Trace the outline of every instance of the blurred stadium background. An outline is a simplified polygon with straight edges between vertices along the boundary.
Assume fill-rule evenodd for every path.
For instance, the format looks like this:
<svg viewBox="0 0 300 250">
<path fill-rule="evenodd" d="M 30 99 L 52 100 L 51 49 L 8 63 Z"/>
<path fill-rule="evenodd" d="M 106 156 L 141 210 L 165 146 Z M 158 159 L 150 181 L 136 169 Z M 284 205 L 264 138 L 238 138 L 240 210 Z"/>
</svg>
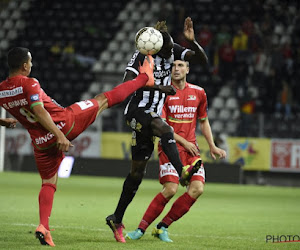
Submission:
<svg viewBox="0 0 300 250">
<path fill-rule="evenodd" d="M 299 85 L 300 43 L 300 10 L 299 1 L 259 0 L 201 0 L 147 1 L 135 0 L 129 1 L 59 0 L 0 0 L 0 78 L 5 79 L 8 74 L 6 62 L 6 53 L 11 47 L 20 46 L 29 48 L 33 56 L 33 67 L 31 76 L 37 78 L 46 92 L 63 106 L 67 106 L 79 100 L 91 98 L 97 93 L 112 89 L 116 84 L 121 83 L 125 67 L 135 49 L 134 40 L 136 31 L 144 26 L 152 26 L 159 20 L 166 20 L 170 32 L 176 42 L 185 45 L 182 35 L 184 18 L 188 16 L 192 18 L 197 39 L 206 51 L 210 62 L 206 69 L 193 65 L 187 80 L 204 88 L 208 95 L 210 123 L 217 143 L 228 151 L 229 156 L 226 162 L 211 163 L 206 145 L 198 129 L 200 146 L 205 163 L 212 164 L 207 177 L 212 181 L 299 186 L 300 172 L 300 89 Z M 129 168 L 130 150 L 130 134 L 123 118 L 124 104 L 104 112 L 100 119 L 85 133 L 75 141 L 75 149 L 69 154 L 75 156 L 74 174 L 116 175 L 125 176 Z M 12 131 L 6 130 L 5 157 L 4 170 L 34 171 L 35 167 L 27 133 L 21 127 Z M 99 170 L 99 162 L 110 161 L 112 170 Z M 149 167 L 148 177 L 157 177 L 156 167 Z M 157 156 L 154 152 L 152 164 L 156 164 Z M 121 171 L 115 171 L 114 165 Z"/>
</svg>

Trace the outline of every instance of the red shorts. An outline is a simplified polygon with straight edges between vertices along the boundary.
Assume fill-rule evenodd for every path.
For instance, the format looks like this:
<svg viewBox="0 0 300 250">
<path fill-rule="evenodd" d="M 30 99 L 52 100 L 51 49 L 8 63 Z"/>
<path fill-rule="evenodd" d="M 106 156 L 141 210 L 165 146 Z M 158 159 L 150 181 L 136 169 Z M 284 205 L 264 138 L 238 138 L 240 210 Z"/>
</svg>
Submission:
<svg viewBox="0 0 300 250">
<path fill-rule="evenodd" d="M 74 125 L 70 132 L 66 136 L 70 141 L 74 140 L 77 136 L 81 134 L 85 129 L 95 121 L 99 108 L 98 102 L 94 99 L 90 99 L 92 100 L 83 101 L 73 104 L 67 108 L 67 117 L 72 117 L 66 122 Z M 60 165 L 64 157 L 64 153 L 62 151 L 58 150 L 56 145 L 45 150 L 40 150 L 34 147 L 34 153 L 37 166 L 39 172 L 42 179 L 49 179 L 54 176 L 57 172 Z"/>
<path fill-rule="evenodd" d="M 177 172 L 175 168 L 169 160 L 165 153 L 162 150 L 159 155 L 159 180 L 161 184 L 163 184 L 167 182 L 179 183 L 179 177 Z M 187 152 L 185 151 L 181 151 L 180 153 L 179 151 L 180 158 L 184 166 L 189 165 L 190 165 L 196 160 L 202 157 L 198 156 L 193 156 Z M 204 185 L 205 181 L 205 171 L 202 162 L 201 168 L 192 176 L 191 181 L 197 180 L 201 181 Z"/>
</svg>

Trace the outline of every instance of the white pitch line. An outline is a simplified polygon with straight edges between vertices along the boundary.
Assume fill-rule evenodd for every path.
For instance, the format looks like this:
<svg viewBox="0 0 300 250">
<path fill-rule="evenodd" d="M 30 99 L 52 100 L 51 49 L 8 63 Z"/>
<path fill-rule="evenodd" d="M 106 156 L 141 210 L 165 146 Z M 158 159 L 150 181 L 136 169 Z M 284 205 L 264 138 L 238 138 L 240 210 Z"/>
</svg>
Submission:
<svg viewBox="0 0 300 250">
<path fill-rule="evenodd" d="M 244 237 L 226 236 L 206 235 L 194 235 L 188 234 L 188 235 L 172 233 L 168 233 L 171 235 L 177 237 L 177 236 L 184 237 L 206 238 L 220 239 L 237 240 L 251 240 L 256 241 L 261 239 L 249 237 Z M 100 228 L 93 228 L 81 226 L 82 227 L 70 226 L 53 225 L 50 227 L 54 229 L 56 228 L 60 228 L 77 230 L 94 231 L 98 231 L 109 232 L 112 230 Z M 30 226 L 35 227 L 39 226 L 35 224 L 17 223 L 0 223 L 2 224 L 16 226 L 22 226 L 26 227 Z"/>
</svg>

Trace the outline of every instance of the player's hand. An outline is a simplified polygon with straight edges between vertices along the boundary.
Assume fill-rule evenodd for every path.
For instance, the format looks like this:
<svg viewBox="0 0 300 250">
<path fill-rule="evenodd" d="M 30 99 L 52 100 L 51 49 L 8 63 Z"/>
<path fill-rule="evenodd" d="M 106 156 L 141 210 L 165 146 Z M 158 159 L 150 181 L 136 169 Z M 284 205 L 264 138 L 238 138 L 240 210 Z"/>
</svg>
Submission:
<svg viewBox="0 0 300 250">
<path fill-rule="evenodd" d="M 4 124 L 4 125 L 6 128 L 10 128 L 12 129 L 16 127 L 16 123 L 19 122 L 15 119 L 11 118 L 7 118 L 3 120 Z"/>
<path fill-rule="evenodd" d="M 185 38 L 189 41 L 193 41 L 195 40 L 195 36 L 194 32 L 192 19 L 189 17 L 188 16 L 185 20 L 184 25 L 184 31 L 183 33 Z"/>
<path fill-rule="evenodd" d="M 200 154 L 199 150 L 195 144 L 188 141 L 185 141 L 187 142 L 183 145 L 182 145 L 187 151 L 188 152 L 193 156 L 199 156 Z"/>
<path fill-rule="evenodd" d="M 159 85 L 159 89 L 164 93 L 168 95 L 174 95 L 176 94 L 176 90 L 174 86 L 170 85 L 169 86 L 165 86 Z"/>
<path fill-rule="evenodd" d="M 220 159 L 222 159 L 226 158 L 226 151 L 224 151 L 224 150 L 217 147 L 214 147 L 210 149 L 210 153 L 213 159 L 216 160 L 217 157 L 215 156 L 219 156 Z"/>
<path fill-rule="evenodd" d="M 57 148 L 62 151 L 64 152 L 68 152 L 69 151 L 69 147 L 73 147 L 73 144 L 64 136 L 60 136 L 62 137 L 57 138 Z"/>
</svg>

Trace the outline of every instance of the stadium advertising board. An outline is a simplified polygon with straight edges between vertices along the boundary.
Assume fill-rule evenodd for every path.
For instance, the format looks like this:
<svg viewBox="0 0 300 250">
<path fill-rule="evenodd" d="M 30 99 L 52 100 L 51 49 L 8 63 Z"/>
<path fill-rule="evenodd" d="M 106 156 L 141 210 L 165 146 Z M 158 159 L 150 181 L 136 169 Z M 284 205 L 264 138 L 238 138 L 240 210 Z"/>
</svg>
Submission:
<svg viewBox="0 0 300 250">
<path fill-rule="evenodd" d="M 244 166 L 244 170 L 261 170 L 270 171 L 270 139 L 244 138 L 227 138 L 227 148 L 226 150 L 228 155 L 227 162 Z M 108 159 L 131 159 L 131 143 L 132 137 L 131 133 L 120 133 L 106 132 L 102 134 L 102 157 Z M 197 136 L 197 140 L 203 162 L 209 163 L 214 162 L 211 158 L 209 148 L 203 136 Z M 156 140 L 154 151 L 152 155 L 152 159 L 158 160 L 157 149 L 157 144 L 158 140 Z"/>
<path fill-rule="evenodd" d="M 101 154 L 102 158 L 111 159 L 122 159 L 131 160 L 131 149 L 132 133 L 121 133 L 107 132 L 102 133 L 102 145 L 103 145 Z M 197 136 L 197 139 L 203 162 L 213 162 L 210 156 L 209 148 L 205 140 L 202 136 Z M 158 137 L 155 141 L 154 151 L 151 157 L 154 160 L 158 160 L 158 151 L 157 153 Z"/>
<path fill-rule="evenodd" d="M 71 155 L 77 157 L 83 157 L 96 158 L 100 157 L 100 133 L 96 132 L 89 132 L 85 131 L 79 136 L 71 143 L 75 146 L 70 148 L 68 155 Z M 31 140 L 29 134 L 26 130 L 22 129 L 15 129 L 11 130 L 7 129 L 6 131 L 5 144 L 5 151 L 10 154 L 25 155 L 33 155 L 33 149 L 31 144 Z"/>
<path fill-rule="evenodd" d="M 278 139 L 274 139 L 272 140 L 271 149 L 271 170 L 274 171 L 295 172 L 300 172 L 300 140 L 288 140 Z"/>
<path fill-rule="evenodd" d="M 109 132 L 106 132 L 102 133 L 102 149 L 101 154 L 102 158 L 109 159 L 123 159 L 130 160 L 131 158 L 131 148 L 132 134 L 130 133 L 119 133 Z M 152 155 L 151 159 L 153 159 L 158 160 L 157 149 L 158 138 L 155 142 L 154 152 Z"/>
<path fill-rule="evenodd" d="M 229 151 L 228 158 L 230 163 L 238 164 L 242 166 L 244 170 L 265 171 L 270 171 L 270 155 L 271 139 L 252 138 L 234 137 L 232 138 L 228 138 Z"/>
</svg>

